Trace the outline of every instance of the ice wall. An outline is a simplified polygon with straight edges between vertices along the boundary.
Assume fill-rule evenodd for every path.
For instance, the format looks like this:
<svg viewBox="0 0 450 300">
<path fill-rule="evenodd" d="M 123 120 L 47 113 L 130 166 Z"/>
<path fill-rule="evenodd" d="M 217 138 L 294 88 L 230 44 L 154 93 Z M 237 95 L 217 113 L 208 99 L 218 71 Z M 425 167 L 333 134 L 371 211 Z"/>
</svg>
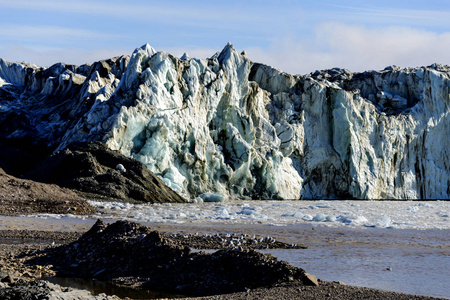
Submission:
<svg viewBox="0 0 450 300">
<path fill-rule="evenodd" d="M 109 147 L 144 163 L 175 190 L 192 198 L 206 192 L 224 193 L 242 198 L 263 199 L 323 199 L 346 198 L 369 199 L 448 199 L 450 194 L 449 137 L 449 68 L 439 65 L 407 69 L 389 67 L 384 70 L 355 73 L 341 69 L 318 71 L 305 76 L 287 74 L 268 66 L 252 62 L 229 43 L 221 52 L 206 60 L 191 58 L 186 54 L 181 59 L 164 52 L 157 52 L 148 45 L 138 48 L 131 57 L 99 62 L 92 66 L 70 67 L 63 64 L 41 83 L 32 89 L 26 82 L 36 82 L 36 75 L 22 80 L 20 66 L 0 61 L 0 75 L 5 85 L 25 86 L 1 99 L 9 99 L 19 93 L 31 103 L 38 98 L 48 100 L 50 95 L 61 92 L 70 104 L 70 112 L 52 104 L 52 123 L 35 117 L 39 127 L 37 137 L 46 138 L 55 149 L 62 149 L 72 141 L 95 140 L 102 141 Z M 9 106 L 6 100 L 0 100 L 1 108 Z M 35 74 L 45 72 L 33 69 Z"/>
</svg>

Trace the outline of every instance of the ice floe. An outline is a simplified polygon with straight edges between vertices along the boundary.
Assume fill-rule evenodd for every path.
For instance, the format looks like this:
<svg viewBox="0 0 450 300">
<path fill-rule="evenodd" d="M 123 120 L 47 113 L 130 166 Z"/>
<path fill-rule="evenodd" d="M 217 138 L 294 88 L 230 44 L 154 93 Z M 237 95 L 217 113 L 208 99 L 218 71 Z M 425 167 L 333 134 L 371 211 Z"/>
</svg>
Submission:
<svg viewBox="0 0 450 300">
<path fill-rule="evenodd" d="M 314 226 L 345 227 L 365 227 L 415 229 L 450 229 L 450 202 L 444 201 L 425 201 L 421 202 L 405 201 L 283 201 L 236 201 L 225 198 L 221 199 L 219 194 L 208 194 L 189 204 L 134 204 L 114 202 L 103 202 L 89 201 L 90 204 L 97 208 L 98 214 L 91 217 L 114 220 L 123 219 L 145 223 L 191 223 L 204 224 L 213 223 L 236 224 L 270 224 L 280 226 L 291 224 L 310 224 Z M 47 218 L 52 216 L 48 215 L 40 215 Z"/>
</svg>

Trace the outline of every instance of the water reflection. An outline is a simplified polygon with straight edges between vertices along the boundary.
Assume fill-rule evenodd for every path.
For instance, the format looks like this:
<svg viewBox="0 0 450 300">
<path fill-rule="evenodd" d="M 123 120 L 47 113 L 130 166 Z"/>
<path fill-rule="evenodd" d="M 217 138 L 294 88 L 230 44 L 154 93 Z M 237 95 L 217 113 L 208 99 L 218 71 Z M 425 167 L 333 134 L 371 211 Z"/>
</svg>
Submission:
<svg viewBox="0 0 450 300">
<path fill-rule="evenodd" d="M 411 294 L 450 298 L 450 286 L 447 281 L 450 276 L 450 258 L 448 250 L 444 251 L 425 250 L 421 248 L 409 247 L 376 247 L 365 245 L 356 247 L 354 244 L 329 247 L 314 247 L 303 250 L 264 250 L 283 260 L 287 261 L 293 265 L 302 268 L 321 279 L 328 281 L 341 281 L 347 284 L 351 285 L 368 287 Z"/>
<path fill-rule="evenodd" d="M 115 295 L 121 298 L 127 297 L 133 299 L 148 299 L 171 298 L 178 298 L 183 296 L 181 295 L 177 295 L 169 294 L 158 292 L 138 290 L 130 288 L 124 287 L 120 287 L 113 284 L 92 279 L 75 278 L 55 277 L 42 278 L 54 284 L 60 285 L 64 287 L 69 287 L 73 288 L 86 290 L 90 291 L 94 295 L 98 295 L 102 293 L 109 295 Z"/>
</svg>

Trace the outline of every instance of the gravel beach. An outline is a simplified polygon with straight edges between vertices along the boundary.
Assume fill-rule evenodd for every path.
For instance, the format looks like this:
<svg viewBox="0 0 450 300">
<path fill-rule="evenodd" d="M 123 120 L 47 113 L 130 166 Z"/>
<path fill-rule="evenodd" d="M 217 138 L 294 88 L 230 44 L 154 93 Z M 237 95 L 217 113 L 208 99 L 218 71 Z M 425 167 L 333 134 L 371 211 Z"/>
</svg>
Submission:
<svg viewBox="0 0 450 300">
<path fill-rule="evenodd" d="M 17 229 L 13 230 L 0 230 L 0 262 L 1 268 L 0 273 L 1 277 L 0 294 L 4 299 L 31 299 L 30 294 L 38 299 L 120 299 L 116 296 L 102 293 L 94 295 L 87 291 L 69 287 L 63 287 L 40 280 L 44 278 L 55 276 L 55 270 L 50 266 L 30 265 L 26 263 L 26 257 L 31 254 L 75 241 L 85 232 L 81 231 L 60 231 Z M 418 296 L 382 291 L 374 289 L 350 286 L 340 282 L 326 282 L 318 279 L 319 286 L 306 286 L 298 282 L 277 284 L 273 286 L 254 288 L 239 292 L 192 298 L 193 299 L 438 299 L 433 297 Z M 206 249 L 219 248 L 220 244 L 211 243 L 212 238 L 208 236 L 204 239 L 193 238 L 187 239 L 185 237 L 195 237 L 195 232 L 181 226 L 167 226 L 161 226 L 163 235 L 182 242 L 187 246 L 191 241 L 194 248 L 201 248 Z M 143 299 L 142 295 L 134 299 Z M 230 232 L 226 229 L 224 236 Z M 121 295 L 121 298 L 126 298 L 126 295 Z"/>
</svg>

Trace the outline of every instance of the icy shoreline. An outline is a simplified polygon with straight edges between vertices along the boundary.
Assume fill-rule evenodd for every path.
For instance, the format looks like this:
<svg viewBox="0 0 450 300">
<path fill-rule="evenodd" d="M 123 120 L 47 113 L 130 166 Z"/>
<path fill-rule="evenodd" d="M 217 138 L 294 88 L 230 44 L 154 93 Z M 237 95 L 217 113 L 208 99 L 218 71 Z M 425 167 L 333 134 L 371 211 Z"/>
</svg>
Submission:
<svg viewBox="0 0 450 300">
<path fill-rule="evenodd" d="M 90 219 L 127 220 L 143 223 L 164 224 L 265 224 L 279 226 L 294 224 L 309 224 L 315 226 L 359 228 L 369 227 L 407 229 L 450 229 L 450 201 L 358 201 L 352 200 L 334 201 L 243 201 L 231 200 L 219 203 L 163 204 L 134 204 L 114 202 L 103 202 L 89 201 L 89 203 L 97 209 L 97 213 L 89 217 Z M 86 219 L 86 217 L 71 215 L 38 214 L 30 217 L 35 218 L 66 219 Z"/>
</svg>

